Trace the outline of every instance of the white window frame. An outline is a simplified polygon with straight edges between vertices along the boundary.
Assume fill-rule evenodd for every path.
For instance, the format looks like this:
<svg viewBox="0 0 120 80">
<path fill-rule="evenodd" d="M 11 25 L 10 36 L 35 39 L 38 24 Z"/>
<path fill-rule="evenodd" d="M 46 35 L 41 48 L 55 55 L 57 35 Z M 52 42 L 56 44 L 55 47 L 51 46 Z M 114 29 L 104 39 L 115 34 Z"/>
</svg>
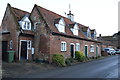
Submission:
<svg viewBox="0 0 120 80">
<path fill-rule="evenodd" d="M 94 48 L 95 49 L 93 44 L 92 46 L 91 44 L 90 48 L 90 52 L 94 52 Z"/>
<path fill-rule="evenodd" d="M 78 43 L 76 43 L 76 51 L 80 51 L 80 44 Z"/>
<path fill-rule="evenodd" d="M 65 41 L 61 41 L 61 51 L 67 51 L 67 43 Z"/>
<path fill-rule="evenodd" d="M 13 47 L 13 42 L 14 41 L 10 40 L 10 49 L 14 48 Z"/>
<path fill-rule="evenodd" d="M 26 30 L 31 30 L 31 23 L 27 21 L 22 21 L 24 22 L 23 29 Z M 28 27 L 29 27 L 29 28 L 28 29 Z"/>
<path fill-rule="evenodd" d="M 31 30 L 31 22 L 28 17 L 24 16 L 19 22 L 20 25 L 23 30 Z"/>
</svg>

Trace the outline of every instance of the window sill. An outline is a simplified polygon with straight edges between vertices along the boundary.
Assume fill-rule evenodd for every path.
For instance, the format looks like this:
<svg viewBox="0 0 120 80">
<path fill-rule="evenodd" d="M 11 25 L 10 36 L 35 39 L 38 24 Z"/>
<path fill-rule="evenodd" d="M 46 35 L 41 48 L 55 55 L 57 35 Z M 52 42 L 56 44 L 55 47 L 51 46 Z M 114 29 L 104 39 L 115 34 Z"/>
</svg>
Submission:
<svg viewBox="0 0 120 80">
<path fill-rule="evenodd" d="M 66 51 L 60 51 L 63 52 L 68 52 Z"/>
<path fill-rule="evenodd" d="M 31 48 L 27 49 L 30 50 L 31 50 Z"/>
</svg>

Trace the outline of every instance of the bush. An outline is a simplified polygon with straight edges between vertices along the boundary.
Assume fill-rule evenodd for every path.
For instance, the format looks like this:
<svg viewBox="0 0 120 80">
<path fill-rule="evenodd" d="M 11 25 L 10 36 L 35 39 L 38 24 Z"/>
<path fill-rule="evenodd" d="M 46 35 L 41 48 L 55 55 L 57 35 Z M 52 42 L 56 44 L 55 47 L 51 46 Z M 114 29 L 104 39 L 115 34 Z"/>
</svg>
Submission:
<svg viewBox="0 0 120 80">
<path fill-rule="evenodd" d="M 72 65 L 70 59 L 68 57 L 65 61 L 65 62 L 68 66 Z"/>
<path fill-rule="evenodd" d="M 86 58 L 83 53 L 84 52 L 76 51 L 75 52 L 75 59 L 77 59 L 77 60 L 82 62 L 86 60 Z"/>
<path fill-rule="evenodd" d="M 54 54 L 52 58 L 53 63 L 57 64 L 59 66 L 65 66 L 65 59 L 63 55 L 61 54 Z"/>
<path fill-rule="evenodd" d="M 72 64 L 74 60 L 73 58 L 67 58 L 65 61 L 66 64 L 68 65 L 72 65 Z"/>
</svg>

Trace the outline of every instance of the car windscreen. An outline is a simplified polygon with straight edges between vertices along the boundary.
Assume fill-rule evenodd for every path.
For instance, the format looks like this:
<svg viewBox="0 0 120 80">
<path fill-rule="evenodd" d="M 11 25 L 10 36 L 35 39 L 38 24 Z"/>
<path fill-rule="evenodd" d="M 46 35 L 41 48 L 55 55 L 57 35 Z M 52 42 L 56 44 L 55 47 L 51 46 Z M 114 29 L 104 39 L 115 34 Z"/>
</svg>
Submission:
<svg viewBox="0 0 120 80">
<path fill-rule="evenodd" d="M 104 49 L 105 51 L 109 51 L 109 49 Z"/>
</svg>

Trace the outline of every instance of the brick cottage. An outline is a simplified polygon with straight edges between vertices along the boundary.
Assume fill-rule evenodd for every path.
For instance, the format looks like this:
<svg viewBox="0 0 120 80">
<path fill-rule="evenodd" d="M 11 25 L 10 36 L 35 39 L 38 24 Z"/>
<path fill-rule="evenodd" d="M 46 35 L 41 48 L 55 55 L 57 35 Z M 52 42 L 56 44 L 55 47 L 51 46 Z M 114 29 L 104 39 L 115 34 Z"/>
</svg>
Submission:
<svg viewBox="0 0 120 80">
<path fill-rule="evenodd" d="M 75 51 L 82 51 L 86 57 L 92 57 L 101 56 L 101 42 L 97 41 L 96 36 L 96 30 L 94 29 L 92 30 L 88 27 L 74 21 L 74 15 L 73 15 L 70 10 L 68 15 L 67 13 L 67 17 L 64 17 L 58 14 L 46 9 L 39 6 L 35 4 L 33 9 L 31 13 L 12 7 L 10 6 L 12 5 L 8 4 L 3 18 L 1 26 L 2 26 L 2 54 L 4 55 L 7 53 L 4 51 L 13 50 L 15 51 L 15 60 L 32 60 L 37 58 L 44 59 L 50 61 L 51 61 L 51 58 L 52 54 L 59 53 L 64 55 L 66 59 L 70 57 L 75 58 Z"/>
</svg>

